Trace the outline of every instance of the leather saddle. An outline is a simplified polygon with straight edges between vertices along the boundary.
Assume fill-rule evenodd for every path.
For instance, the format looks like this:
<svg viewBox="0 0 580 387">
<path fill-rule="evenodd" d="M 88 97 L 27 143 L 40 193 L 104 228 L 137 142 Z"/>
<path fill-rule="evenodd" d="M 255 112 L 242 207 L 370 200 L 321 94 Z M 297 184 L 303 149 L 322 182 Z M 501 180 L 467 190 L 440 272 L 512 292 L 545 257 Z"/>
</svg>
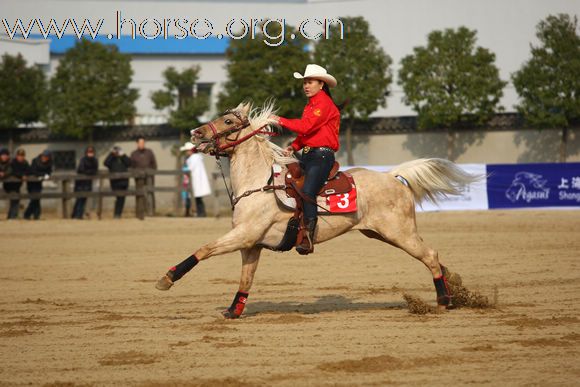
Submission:
<svg viewBox="0 0 580 387">
<path fill-rule="evenodd" d="M 274 247 L 264 246 L 275 251 L 287 251 L 301 243 L 307 231 L 305 228 L 303 216 L 303 200 L 311 200 L 302 193 L 305 176 L 300 164 L 297 162 L 284 166 L 286 167 L 276 166 L 273 169 L 273 180 L 275 184 L 279 185 L 283 182 L 285 187 L 285 191 L 275 191 L 278 201 L 283 204 L 286 208 L 295 211 L 288 223 L 287 228 L 282 240 L 279 245 Z M 326 202 L 328 197 L 332 195 L 349 193 L 355 186 L 353 177 L 348 173 L 339 171 L 339 163 L 335 162 L 333 166 L 326 182 L 318 194 L 317 206 L 319 207 L 319 213 L 330 213 Z"/>
<path fill-rule="evenodd" d="M 325 184 L 318 193 L 318 196 L 324 197 L 335 194 L 341 194 L 350 192 L 353 186 L 352 176 L 350 174 L 339 171 L 340 166 L 338 162 L 335 161 Z M 301 193 L 303 188 L 305 175 L 304 172 L 299 163 L 287 164 L 287 169 L 285 177 L 286 189 L 286 193 L 290 196 L 300 201 L 304 198 Z"/>
</svg>

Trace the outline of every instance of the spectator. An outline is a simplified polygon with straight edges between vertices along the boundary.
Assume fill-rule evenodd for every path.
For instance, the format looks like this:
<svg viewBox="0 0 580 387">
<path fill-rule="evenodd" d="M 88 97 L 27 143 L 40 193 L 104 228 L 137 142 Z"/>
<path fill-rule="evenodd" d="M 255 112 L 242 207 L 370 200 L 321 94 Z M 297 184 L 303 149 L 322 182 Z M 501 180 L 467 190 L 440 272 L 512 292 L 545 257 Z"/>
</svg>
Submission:
<svg viewBox="0 0 580 387">
<path fill-rule="evenodd" d="M 95 176 L 98 172 L 98 160 L 95 155 L 95 150 L 93 146 L 88 146 L 85 151 L 85 155 L 80 160 L 76 173 L 89 176 Z M 77 197 L 74 205 L 72 217 L 74 219 L 83 219 L 85 212 L 87 197 Z M 75 180 L 74 192 L 92 192 L 93 181 L 92 179 Z"/>
<path fill-rule="evenodd" d="M 21 181 L 9 182 L 4 182 L 4 190 L 9 194 L 14 193 L 19 195 L 22 184 L 29 172 L 30 166 L 25 157 L 26 155 L 24 149 L 17 149 L 15 158 L 10 163 L 10 173 L 4 177 L 9 178 L 11 177 L 19 179 Z M 18 219 L 18 214 L 20 201 L 17 197 L 16 199 L 11 199 L 7 219 Z"/>
<path fill-rule="evenodd" d="M 142 136 L 137 139 L 137 149 L 131 153 L 131 164 L 133 168 L 138 169 L 150 169 L 157 170 L 157 164 L 155 156 L 152 150 L 145 147 L 145 140 Z M 155 199 L 154 192 L 147 192 L 147 211 L 149 215 L 154 215 L 155 211 Z M 154 186 L 154 176 L 148 176 L 148 185 Z"/>
<path fill-rule="evenodd" d="M 187 165 L 184 165 L 182 168 L 183 173 L 182 192 L 182 198 L 184 202 L 185 210 L 184 217 L 190 217 L 191 207 L 192 203 L 191 202 L 190 174 Z"/>
<path fill-rule="evenodd" d="M 104 165 L 108 168 L 110 173 L 120 173 L 127 172 L 129 167 L 131 166 L 131 160 L 123 151 L 119 146 L 115 146 L 104 162 Z M 110 179 L 111 189 L 114 191 L 124 191 L 128 189 L 129 183 L 129 178 L 116 178 L 114 179 Z M 121 218 L 125 202 L 125 195 L 116 197 L 114 213 L 114 218 Z"/>
<path fill-rule="evenodd" d="M 190 172 L 193 195 L 195 199 L 197 217 L 205 217 L 206 215 L 205 205 L 203 201 L 203 197 L 211 194 L 211 190 L 204 164 L 202 155 L 198 153 L 194 145 L 188 142 L 183 145 L 180 149 L 182 151 L 186 151 L 189 156 L 186 161 L 186 165 Z"/>
<path fill-rule="evenodd" d="M 9 175 L 11 170 L 10 163 L 10 154 L 7 148 L 0 148 L 0 179 L 4 179 L 4 177 Z"/>
<path fill-rule="evenodd" d="M 5 148 L 0 148 L 0 180 L 4 180 L 4 179 L 9 177 L 11 173 L 10 152 Z M 8 183 L 3 183 L 4 188 L 6 191 L 6 184 Z"/>
<path fill-rule="evenodd" d="M 27 190 L 29 194 L 42 193 L 42 180 L 48 179 L 52 173 L 52 169 L 53 165 L 52 160 L 52 155 L 50 151 L 46 150 L 32 160 L 29 173 L 32 177 L 40 179 L 39 181 L 27 181 Z M 24 218 L 28 220 L 32 218 L 37 221 L 40 217 L 41 211 L 40 198 L 33 199 L 31 198 L 24 214 Z"/>
</svg>

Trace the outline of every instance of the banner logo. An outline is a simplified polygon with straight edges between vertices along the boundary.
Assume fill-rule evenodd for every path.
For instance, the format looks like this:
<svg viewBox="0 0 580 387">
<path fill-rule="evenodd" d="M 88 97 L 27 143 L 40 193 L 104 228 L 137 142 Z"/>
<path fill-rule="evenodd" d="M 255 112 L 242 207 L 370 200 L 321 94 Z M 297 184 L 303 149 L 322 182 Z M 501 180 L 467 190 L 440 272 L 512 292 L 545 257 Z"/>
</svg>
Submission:
<svg viewBox="0 0 580 387">
<path fill-rule="evenodd" d="M 549 200 L 550 188 L 545 187 L 547 180 L 541 175 L 528 172 L 520 172 L 516 173 L 513 181 L 506 191 L 505 196 L 513 203 L 520 201 L 524 201 L 529 203 L 535 200 Z"/>
</svg>

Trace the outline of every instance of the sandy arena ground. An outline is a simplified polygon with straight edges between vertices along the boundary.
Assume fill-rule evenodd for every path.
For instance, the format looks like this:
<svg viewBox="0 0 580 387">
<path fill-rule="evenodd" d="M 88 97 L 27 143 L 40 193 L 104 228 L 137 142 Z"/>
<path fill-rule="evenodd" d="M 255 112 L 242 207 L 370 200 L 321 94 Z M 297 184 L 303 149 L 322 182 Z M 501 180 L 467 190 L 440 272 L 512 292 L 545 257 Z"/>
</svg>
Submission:
<svg viewBox="0 0 580 387">
<path fill-rule="evenodd" d="M 497 286 L 499 304 L 496 310 L 459 309 L 440 315 L 410 315 L 401 294 L 406 291 L 434 303 L 435 294 L 428 270 L 405 253 L 355 232 L 317 247 L 316 255 L 264 253 L 243 319 L 225 322 L 218 313 L 229 305 L 237 289 L 240 269 L 239 253 L 214 258 L 198 266 L 167 293 L 154 290 L 155 279 L 197 247 L 229 230 L 229 219 L 169 219 L 81 221 L 0 222 L 0 338 L 0 385 L 200 385 L 205 386 L 296 385 L 579 385 L 580 374 L 580 211 L 496 211 L 419 214 L 418 221 L 421 236 L 440 252 L 443 262 L 462 275 L 466 286 L 491 296 Z"/>
</svg>

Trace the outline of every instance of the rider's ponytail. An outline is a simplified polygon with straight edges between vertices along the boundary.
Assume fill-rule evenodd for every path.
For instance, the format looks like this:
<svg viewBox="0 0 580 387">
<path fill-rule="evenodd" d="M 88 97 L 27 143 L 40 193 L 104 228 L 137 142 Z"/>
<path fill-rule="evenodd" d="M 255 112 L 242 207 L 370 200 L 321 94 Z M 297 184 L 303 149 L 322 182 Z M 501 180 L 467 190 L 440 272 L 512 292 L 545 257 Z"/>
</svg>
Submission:
<svg viewBox="0 0 580 387">
<path fill-rule="evenodd" d="M 350 99 L 349 98 L 345 99 L 345 101 L 340 104 L 337 104 L 334 100 L 331 94 L 330 89 L 326 82 L 323 82 L 324 84 L 322 89 L 330 98 L 338 109 L 340 111 L 341 111 L 347 106 L 350 101 Z"/>
</svg>

